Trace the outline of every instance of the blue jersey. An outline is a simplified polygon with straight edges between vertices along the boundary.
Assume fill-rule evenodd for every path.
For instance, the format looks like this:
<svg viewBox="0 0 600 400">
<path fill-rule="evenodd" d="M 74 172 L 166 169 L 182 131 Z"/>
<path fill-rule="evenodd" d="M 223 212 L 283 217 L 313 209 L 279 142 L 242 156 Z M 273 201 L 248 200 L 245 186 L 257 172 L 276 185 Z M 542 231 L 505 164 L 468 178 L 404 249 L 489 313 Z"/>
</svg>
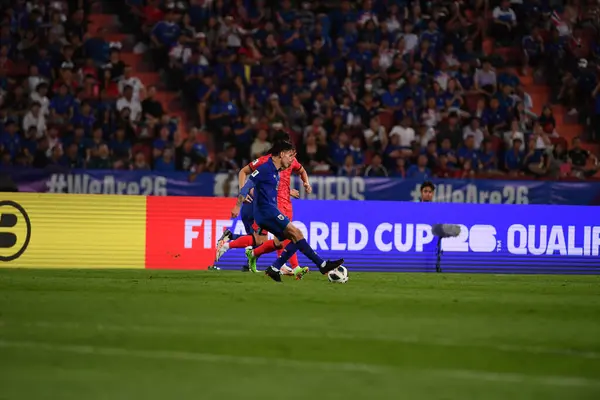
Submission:
<svg viewBox="0 0 600 400">
<path fill-rule="evenodd" d="M 275 213 L 279 214 L 277 207 L 277 196 L 279 184 L 279 172 L 272 159 L 270 159 L 255 170 L 249 177 L 253 182 L 255 187 L 254 190 L 255 194 L 253 203 L 254 205 L 254 213 L 257 215 L 267 215 Z"/>
<path fill-rule="evenodd" d="M 277 207 L 277 196 L 280 178 L 279 171 L 270 157 L 265 163 L 257 167 L 250 176 L 250 180 L 254 183 L 254 215 L 257 225 L 261 228 L 271 233 L 280 240 L 286 239 L 285 229 L 290 222 L 289 219 L 280 212 Z"/>
</svg>

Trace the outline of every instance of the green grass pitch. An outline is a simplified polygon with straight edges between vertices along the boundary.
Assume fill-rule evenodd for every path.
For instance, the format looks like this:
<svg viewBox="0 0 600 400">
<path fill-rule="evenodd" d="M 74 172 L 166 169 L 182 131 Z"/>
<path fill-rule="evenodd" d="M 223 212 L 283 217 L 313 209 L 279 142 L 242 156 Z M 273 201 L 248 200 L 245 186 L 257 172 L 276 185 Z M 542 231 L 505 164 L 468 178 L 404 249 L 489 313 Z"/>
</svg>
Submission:
<svg viewBox="0 0 600 400">
<path fill-rule="evenodd" d="M 277 285 L 261 275 L 237 272 L 200 272 L 48 270 L 5 270 L 0 270 L 0 399 L 360 399 L 511 399 L 600 399 L 600 277 L 425 274 L 350 274 L 349 284 L 332 284 L 314 272 L 302 281 L 287 280 Z"/>
</svg>

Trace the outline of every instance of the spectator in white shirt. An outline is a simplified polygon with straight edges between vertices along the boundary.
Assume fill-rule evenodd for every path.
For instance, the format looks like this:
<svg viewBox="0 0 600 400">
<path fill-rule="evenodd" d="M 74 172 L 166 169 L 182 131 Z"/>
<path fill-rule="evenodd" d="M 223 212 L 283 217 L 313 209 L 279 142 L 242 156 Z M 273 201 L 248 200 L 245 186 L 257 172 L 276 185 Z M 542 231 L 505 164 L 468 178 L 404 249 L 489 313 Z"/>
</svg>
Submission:
<svg viewBox="0 0 600 400">
<path fill-rule="evenodd" d="M 519 130 L 519 124 L 518 120 L 514 119 L 511 123 L 511 130 L 504 133 L 504 140 L 507 148 L 513 148 L 513 141 L 518 138 L 521 142 L 520 151 L 524 151 L 525 147 L 524 146 L 524 133 Z"/>
<path fill-rule="evenodd" d="M 400 125 L 394 127 L 390 133 L 390 137 L 396 135 L 400 137 L 399 146 L 404 149 L 410 149 L 414 140 L 415 142 L 415 133 L 414 129 L 410 125 L 411 121 L 410 117 L 406 116 L 401 121 Z"/>
<path fill-rule="evenodd" d="M 50 101 L 47 96 L 48 88 L 48 84 L 42 81 L 38 85 L 35 91 L 31 93 L 30 97 L 32 101 L 40 103 L 41 111 L 44 116 L 49 116 L 49 107 Z"/>
<path fill-rule="evenodd" d="M 516 15 L 510 7 L 510 0 L 502 0 L 500 5 L 493 9 L 493 18 L 492 35 L 495 39 L 505 41 L 511 41 L 515 34 L 515 28 L 517 24 L 517 20 Z"/>
<path fill-rule="evenodd" d="M 122 78 L 118 83 L 119 94 L 123 94 L 126 86 L 130 86 L 133 90 L 132 94 L 134 99 L 140 102 L 140 98 L 141 92 L 145 89 L 144 85 L 138 77 L 132 76 L 132 67 L 128 65 L 124 70 L 124 74 Z"/>
<path fill-rule="evenodd" d="M 234 22 L 234 18 L 231 16 L 227 16 L 222 20 L 220 20 L 219 31 L 219 37 L 226 37 L 228 47 L 238 48 L 242 46 L 242 41 L 241 37 L 250 34 L 254 31 L 248 31 L 244 29 Z"/>
<path fill-rule="evenodd" d="M 407 21 L 404 26 L 404 33 L 401 37 L 404 41 L 405 47 L 404 47 L 406 52 L 409 52 L 417 48 L 419 41 L 419 39 L 417 35 L 413 33 L 413 25 L 411 22 Z"/>
<path fill-rule="evenodd" d="M 38 66 L 34 64 L 30 66 L 28 80 L 29 93 L 31 93 L 35 92 L 39 84 L 43 82 L 47 82 L 47 81 L 44 77 L 39 74 Z"/>
<path fill-rule="evenodd" d="M 129 108 L 130 112 L 130 121 L 137 121 L 141 118 L 142 110 L 141 104 L 138 99 L 133 98 L 133 88 L 128 85 L 123 88 L 123 96 L 117 100 L 116 107 L 117 111 L 121 112 L 125 108 Z"/>
<path fill-rule="evenodd" d="M 443 119 L 439 111 L 438 111 L 435 97 L 429 97 L 425 108 L 423 111 L 421 116 L 423 124 L 433 129 Z"/>
<path fill-rule="evenodd" d="M 364 137 L 368 148 L 377 150 L 381 150 L 385 149 L 388 143 L 388 138 L 387 133 L 385 127 L 380 124 L 380 121 L 378 116 L 371 119 L 369 128 L 363 132 Z"/>
<path fill-rule="evenodd" d="M 551 142 L 550 137 L 558 138 L 559 136 L 555 129 L 550 135 L 545 132 L 542 125 L 538 122 L 536 122 L 533 128 L 533 132 L 532 136 L 536 138 L 536 143 L 535 150 L 543 150 L 552 149 L 553 146 Z"/>
<path fill-rule="evenodd" d="M 385 21 L 387 25 L 388 31 L 393 34 L 401 29 L 401 25 L 400 21 L 403 19 L 400 13 L 401 10 L 397 4 L 393 3 L 389 5 L 388 16 Z"/>
<path fill-rule="evenodd" d="M 271 148 L 272 144 L 267 141 L 268 136 L 266 130 L 261 129 L 258 133 L 256 138 L 252 144 L 250 151 L 252 159 L 256 159 L 262 156 Z"/>
<path fill-rule="evenodd" d="M 30 111 L 25 114 L 23 121 L 23 129 L 26 133 L 31 127 L 35 127 L 37 129 L 37 133 L 38 139 L 46 134 L 46 122 L 44 114 L 41 111 L 41 106 L 39 102 L 33 102 L 30 108 Z"/>
<path fill-rule="evenodd" d="M 435 129 L 426 125 L 421 125 L 419 128 L 419 137 L 417 138 L 417 142 L 419 143 L 421 148 L 426 148 L 431 140 L 435 139 L 436 133 Z"/>
<path fill-rule="evenodd" d="M 465 127 L 463 131 L 463 141 L 469 136 L 473 136 L 474 140 L 474 149 L 479 150 L 484 139 L 484 134 L 480 126 L 480 122 L 478 118 L 472 118 L 470 124 Z"/>
</svg>

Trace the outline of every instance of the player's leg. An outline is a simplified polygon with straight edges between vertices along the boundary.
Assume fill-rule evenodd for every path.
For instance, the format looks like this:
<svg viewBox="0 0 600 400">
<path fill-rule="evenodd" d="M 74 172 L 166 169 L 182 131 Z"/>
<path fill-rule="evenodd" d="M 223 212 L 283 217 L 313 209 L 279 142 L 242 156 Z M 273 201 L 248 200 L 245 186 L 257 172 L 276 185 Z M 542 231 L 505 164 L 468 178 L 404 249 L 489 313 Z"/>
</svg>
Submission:
<svg viewBox="0 0 600 400">
<path fill-rule="evenodd" d="M 252 250 L 249 254 L 249 258 L 257 259 L 261 256 L 276 250 L 279 258 L 284 249 L 290 241 L 289 239 L 282 242 L 276 239 L 266 241 L 261 245 Z M 290 260 L 290 264 L 293 270 L 294 269 L 299 266 L 296 254 L 294 254 Z M 291 220 L 292 213 L 291 208 L 285 208 L 282 214 Z"/>
<path fill-rule="evenodd" d="M 253 221 L 252 228 L 254 232 L 253 234 L 254 242 L 252 246 L 246 247 L 246 251 L 245 253 L 247 257 L 248 261 L 242 268 L 242 271 L 248 271 L 257 272 L 256 267 L 256 259 L 252 260 L 251 261 L 251 257 L 248 257 L 248 252 L 260 246 L 269 239 L 267 236 L 268 232 L 267 232 L 262 229 Z"/>
<path fill-rule="evenodd" d="M 303 276 L 309 272 L 309 267 L 300 267 L 298 260 L 297 251 L 289 258 L 289 263 L 290 267 L 284 264 L 284 268 L 282 270 L 289 268 L 291 271 L 293 276 L 298 280 L 303 278 Z M 293 221 L 293 209 L 291 203 L 282 210 L 285 216 L 291 221 Z M 283 252 L 283 249 L 277 251 L 279 258 Z"/>
<path fill-rule="evenodd" d="M 263 222 L 265 226 L 276 238 L 282 240 L 286 238 L 292 240 L 285 248 L 281 256 L 264 272 L 276 281 L 281 281 L 280 269 L 298 249 L 300 251 L 319 267 L 319 270 L 323 275 L 343 264 L 343 259 L 332 261 L 326 261 L 319 257 L 313 249 L 308 244 L 304 238 L 302 232 L 290 222 L 288 218 L 281 214 L 273 218 L 269 218 Z"/>
<path fill-rule="evenodd" d="M 244 204 L 243 208 L 241 212 L 243 224 L 247 233 L 246 235 L 238 235 L 234 238 L 233 234 L 229 229 L 225 231 L 217 243 L 217 247 L 215 259 L 215 264 L 229 249 L 240 248 L 246 248 L 255 244 L 253 223 L 254 225 L 254 220 L 252 215 L 244 210 L 245 207 L 251 207 L 251 205 Z"/>
<path fill-rule="evenodd" d="M 267 235 L 268 231 L 264 229 L 257 227 L 256 235 L 258 236 L 257 242 L 261 244 L 256 247 L 252 249 L 246 249 L 246 255 L 248 262 L 249 267 L 252 272 L 256 272 L 256 266 L 258 258 L 262 255 L 268 253 L 272 252 L 279 248 L 283 248 L 285 246 L 276 238 L 269 241 Z"/>
<path fill-rule="evenodd" d="M 294 271 L 289 266 L 285 265 L 283 265 L 280 269 L 280 271 L 281 275 L 288 276 L 295 276 Z"/>
</svg>

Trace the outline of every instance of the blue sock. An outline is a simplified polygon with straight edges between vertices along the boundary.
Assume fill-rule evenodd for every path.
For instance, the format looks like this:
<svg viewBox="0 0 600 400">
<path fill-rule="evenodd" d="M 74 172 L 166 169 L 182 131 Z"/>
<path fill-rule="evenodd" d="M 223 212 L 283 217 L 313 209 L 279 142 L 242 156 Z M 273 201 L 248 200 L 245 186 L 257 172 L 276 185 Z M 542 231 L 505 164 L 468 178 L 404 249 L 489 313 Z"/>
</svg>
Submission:
<svg viewBox="0 0 600 400">
<path fill-rule="evenodd" d="M 242 235 L 234 234 L 232 232 L 231 237 L 230 241 L 231 240 L 232 241 L 237 239 L 243 236 L 244 236 L 246 235 Z"/>
<path fill-rule="evenodd" d="M 297 249 L 301 252 L 315 264 L 316 266 L 321 267 L 325 265 L 325 261 L 320 257 L 316 254 L 316 253 L 309 245 L 304 238 L 296 243 Z"/>
<path fill-rule="evenodd" d="M 297 250 L 297 247 L 295 243 L 291 242 L 285 247 L 285 248 L 281 255 L 272 265 L 274 267 L 278 269 L 280 269 L 291 257 Z"/>
</svg>

